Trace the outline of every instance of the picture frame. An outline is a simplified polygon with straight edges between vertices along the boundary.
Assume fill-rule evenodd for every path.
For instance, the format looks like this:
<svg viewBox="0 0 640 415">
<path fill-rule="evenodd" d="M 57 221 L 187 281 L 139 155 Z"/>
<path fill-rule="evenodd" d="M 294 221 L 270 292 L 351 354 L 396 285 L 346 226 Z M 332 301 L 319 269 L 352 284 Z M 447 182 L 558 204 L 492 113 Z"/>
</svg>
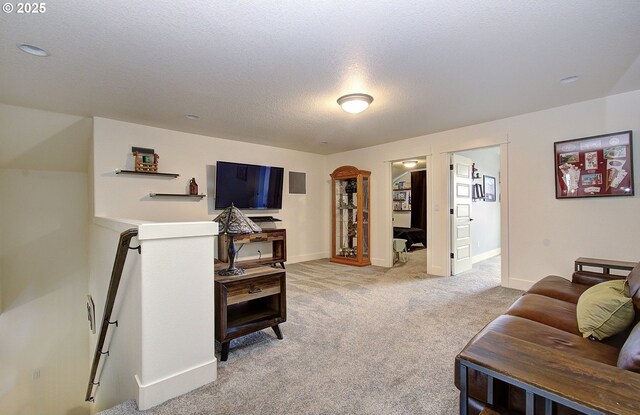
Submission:
<svg viewBox="0 0 640 415">
<path fill-rule="evenodd" d="M 555 175 L 555 183 L 556 199 L 567 199 L 591 197 L 624 196 L 634 196 L 633 167 L 632 130 L 554 142 Z"/>
<path fill-rule="evenodd" d="M 496 180 L 494 176 L 483 175 L 484 200 L 484 201 L 489 202 L 496 202 Z"/>
</svg>

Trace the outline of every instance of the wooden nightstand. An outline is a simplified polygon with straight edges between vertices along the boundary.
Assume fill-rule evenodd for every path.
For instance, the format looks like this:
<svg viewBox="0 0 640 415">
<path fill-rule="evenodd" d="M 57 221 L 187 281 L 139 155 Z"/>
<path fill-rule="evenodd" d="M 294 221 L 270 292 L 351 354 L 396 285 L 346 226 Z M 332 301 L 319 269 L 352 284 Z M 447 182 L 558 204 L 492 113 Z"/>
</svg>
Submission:
<svg viewBox="0 0 640 415">
<path fill-rule="evenodd" d="M 260 267 L 245 270 L 245 274 L 237 276 L 215 276 L 215 339 L 222 344 L 221 361 L 227 361 L 230 341 L 241 336 L 266 328 L 272 327 L 278 339 L 283 339 L 282 334 L 278 325 L 286 320 L 286 270 L 272 268 Z"/>
</svg>

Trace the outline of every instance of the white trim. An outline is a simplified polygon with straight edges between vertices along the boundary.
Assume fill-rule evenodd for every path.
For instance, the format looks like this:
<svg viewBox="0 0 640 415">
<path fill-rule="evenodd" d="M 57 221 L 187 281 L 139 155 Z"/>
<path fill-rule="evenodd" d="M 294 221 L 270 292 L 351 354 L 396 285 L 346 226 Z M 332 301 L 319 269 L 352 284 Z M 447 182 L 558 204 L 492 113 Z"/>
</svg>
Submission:
<svg viewBox="0 0 640 415">
<path fill-rule="evenodd" d="M 307 254 L 290 257 L 287 257 L 287 261 L 284 263 L 296 263 L 309 261 L 328 258 L 330 257 L 330 253 L 328 252 L 317 252 L 315 253 Z"/>
<path fill-rule="evenodd" d="M 535 283 L 536 282 L 527 280 L 512 278 L 510 279 L 509 280 L 509 284 L 508 288 L 516 289 L 526 291 L 531 288 L 531 286 L 535 284 Z"/>
<path fill-rule="evenodd" d="M 474 264 L 499 255 L 501 254 L 501 248 L 497 248 L 477 255 L 472 256 L 472 263 Z"/>
<path fill-rule="evenodd" d="M 168 400 L 203 386 L 216 380 L 217 376 L 217 361 L 214 357 L 213 360 L 196 367 L 191 368 L 168 377 L 143 385 L 136 374 L 135 378 L 138 388 L 137 404 L 139 410 L 146 410 L 162 403 Z"/>
<path fill-rule="evenodd" d="M 388 267 L 387 262 L 388 261 L 384 258 L 371 258 L 371 264 L 375 266 Z M 393 258 L 392 259 L 393 261 Z"/>
<path fill-rule="evenodd" d="M 138 240 L 165 239 L 187 237 L 208 236 L 217 235 L 218 231 L 218 224 L 212 221 L 200 221 L 196 222 L 178 222 L 148 223 L 139 225 Z"/>
<path fill-rule="evenodd" d="M 500 144 L 500 162 L 499 185 L 500 191 L 499 195 L 500 199 L 500 238 L 501 260 L 501 285 L 507 288 L 511 286 L 510 280 L 509 233 L 509 176 L 508 139 L 507 135 L 507 143 Z"/>
</svg>

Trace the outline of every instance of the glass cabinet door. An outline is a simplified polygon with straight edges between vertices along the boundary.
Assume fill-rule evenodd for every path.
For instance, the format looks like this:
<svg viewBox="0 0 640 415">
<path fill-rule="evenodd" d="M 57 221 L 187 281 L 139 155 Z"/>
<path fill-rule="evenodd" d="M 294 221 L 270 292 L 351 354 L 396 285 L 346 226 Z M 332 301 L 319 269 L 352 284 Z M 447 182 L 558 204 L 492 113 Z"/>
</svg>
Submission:
<svg viewBox="0 0 640 415">
<path fill-rule="evenodd" d="M 357 226 L 357 181 L 354 177 L 335 181 L 335 191 L 336 208 L 335 216 L 336 220 L 335 227 L 336 233 L 335 250 L 334 255 L 349 258 L 355 258 L 357 254 L 358 227 Z"/>
<path fill-rule="evenodd" d="M 363 177 L 362 182 L 363 182 L 362 191 L 362 215 L 363 249 L 362 254 L 364 258 L 369 258 L 369 192 L 369 177 Z"/>
</svg>

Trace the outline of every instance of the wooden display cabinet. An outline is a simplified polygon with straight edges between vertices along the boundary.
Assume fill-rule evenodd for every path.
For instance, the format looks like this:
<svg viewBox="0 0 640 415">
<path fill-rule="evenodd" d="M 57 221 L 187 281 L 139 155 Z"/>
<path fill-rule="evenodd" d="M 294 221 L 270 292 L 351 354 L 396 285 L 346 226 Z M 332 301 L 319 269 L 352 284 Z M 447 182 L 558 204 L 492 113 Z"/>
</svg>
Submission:
<svg viewBox="0 0 640 415">
<path fill-rule="evenodd" d="M 360 170 L 352 166 L 343 166 L 338 168 L 330 175 L 332 179 L 332 251 L 331 262 L 357 266 L 371 265 L 370 256 L 370 175 L 369 171 Z"/>
</svg>

